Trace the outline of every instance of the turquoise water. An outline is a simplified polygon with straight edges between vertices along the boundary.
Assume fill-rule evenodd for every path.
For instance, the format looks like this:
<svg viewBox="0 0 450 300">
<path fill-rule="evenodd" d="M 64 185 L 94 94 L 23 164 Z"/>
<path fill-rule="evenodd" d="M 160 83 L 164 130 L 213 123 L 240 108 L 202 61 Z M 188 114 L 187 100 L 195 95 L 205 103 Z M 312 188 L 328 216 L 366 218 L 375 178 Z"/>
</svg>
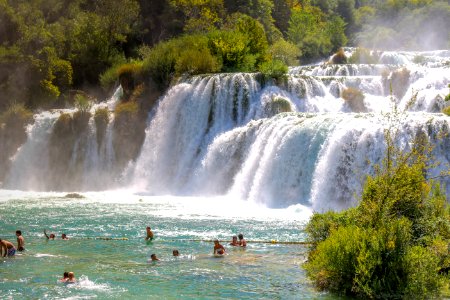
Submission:
<svg viewBox="0 0 450 300">
<path fill-rule="evenodd" d="M 299 245 L 287 245 L 268 243 L 250 243 L 246 249 L 233 248 L 224 243 L 229 254 L 219 259 L 212 256 L 213 243 L 200 241 L 213 239 L 230 240 L 233 234 L 243 233 L 248 241 L 301 241 L 305 239 L 302 227 L 311 212 L 300 206 L 279 210 L 269 209 L 224 198 L 210 198 L 154 197 L 123 192 L 87 193 L 84 199 L 68 199 L 59 194 L 0 191 L 0 237 L 16 243 L 15 230 L 21 229 L 26 240 L 26 252 L 13 258 L 0 258 L 0 299 L 123 299 L 210 299 L 229 298 L 252 299 L 297 299 L 328 298 L 329 296 L 315 292 L 306 279 L 302 264 L 305 259 L 306 247 Z M 67 286 L 58 282 L 64 271 L 74 271 L 79 283 Z M 155 240 L 149 243 L 144 242 L 145 228 L 149 224 L 155 233 Z M 54 241 L 47 241 L 43 234 L 44 228 L 58 236 Z M 147 262 L 153 252 L 160 258 L 160 262 Z M 179 249 L 181 256 L 177 258 L 172 256 L 172 249 Z M 59 238 L 64 231 L 71 239 L 64 241 Z M 127 240 L 116 240 L 94 239 L 99 238 L 127 238 Z"/>
</svg>

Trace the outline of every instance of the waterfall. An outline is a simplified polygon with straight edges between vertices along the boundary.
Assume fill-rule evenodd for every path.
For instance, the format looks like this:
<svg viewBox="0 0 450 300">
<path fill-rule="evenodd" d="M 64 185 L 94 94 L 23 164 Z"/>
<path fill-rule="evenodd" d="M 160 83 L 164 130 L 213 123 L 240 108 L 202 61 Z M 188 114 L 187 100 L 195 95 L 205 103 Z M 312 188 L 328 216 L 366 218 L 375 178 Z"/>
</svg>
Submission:
<svg viewBox="0 0 450 300">
<path fill-rule="evenodd" d="M 299 203 L 312 206 L 316 210 L 341 209 L 355 204 L 367 174 L 373 174 L 373 165 L 380 162 L 385 150 L 384 131 L 390 125 L 385 119 L 395 106 L 403 111 L 400 132 L 400 147 L 406 150 L 418 132 L 425 133 L 436 147 L 433 154 L 443 167 L 432 170 L 433 175 L 450 162 L 450 140 L 445 134 L 449 131 L 449 118 L 437 112 L 445 105 L 443 98 L 448 92 L 450 51 L 413 53 L 404 52 L 381 55 L 377 64 L 317 65 L 290 68 L 288 78 L 275 84 L 261 85 L 253 74 L 225 74 L 196 77 L 175 86 L 165 95 L 151 120 L 142 152 L 132 170 L 134 188 L 156 194 L 197 195 L 219 195 L 228 194 L 272 207 L 284 207 Z M 360 90 L 365 113 L 354 113 L 352 107 L 341 96 L 345 89 Z M 281 100 L 289 108 L 281 113 L 271 110 L 272 104 Z M 425 62 L 421 64 L 412 63 L 417 55 L 425 56 Z M 246 95 L 243 100 L 235 95 Z"/>
<path fill-rule="evenodd" d="M 99 146 L 96 136 L 96 129 L 93 117 L 88 120 L 87 127 L 82 133 L 74 132 L 73 124 L 69 126 L 70 136 L 65 132 L 63 138 L 55 138 L 55 125 L 62 116 L 73 116 L 77 111 L 73 109 L 64 109 L 48 112 L 42 112 L 34 116 L 34 123 L 27 128 L 28 139 L 17 151 L 14 157 L 12 167 L 5 181 L 3 188 L 38 191 L 87 190 L 101 190 L 110 188 L 115 185 L 114 166 L 115 156 L 112 144 L 112 136 L 111 121 L 107 128 L 104 140 Z M 96 109 L 103 108 L 111 109 L 118 100 L 121 90 L 119 88 L 112 98 L 104 104 L 94 105 L 90 114 L 95 114 Z"/>
<path fill-rule="evenodd" d="M 286 77 L 275 81 L 266 81 L 260 74 L 236 73 L 204 75 L 187 78 L 174 85 L 161 97 L 149 116 L 143 145 L 137 159 L 117 167 L 120 158 L 114 150 L 114 121 L 110 121 L 101 144 L 96 140 L 96 128 L 94 120 L 90 119 L 83 134 L 75 133 L 66 139 L 71 143 L 59 145 L 52 137 L 58 130 L 57 121 L 62 113 L 74 115 L 74 109 L 36 114 L 34 124 L 28 127 L 28 141 L 19 148 L 12 160 L 12 166 L 3 187 L 13 189 L 36 190 L 100 190 L 126 186 L 135 191 L 161 195 L 227 195 L 273 207 L 285 207 L 301 203 L 319 211 L 344 208 L 355 205 L 367 174 L 373 174 L 373 165 L 380 162 L 385 151 L 384 130 L 390 126 L 386 119 L 394 107 L 403 112 L 399 116 L 399 148 L 407 150 L 417 134 L 426 135 L 434 146 L 433 155 L 440 164 L 430 172 L 436 176 L 450 161 L 449 117 L 440 113 L 442 108 L 449 105 L 443 100 L 449 92 L 450 74 L 450 50 L 423 52 L 373 52 L 376 60 L 371 63 L 334 65 L 327 62 L 314 65 L 291 67 Z M 120 95 L 119 90 L 105 106 L 112 111 Z M 345 53 L 350 56 L 356 49 L 346 48 Z M 450 195 L 450 183 L 448 179 L 441 179 L 447 186 Z"/>
</svg>

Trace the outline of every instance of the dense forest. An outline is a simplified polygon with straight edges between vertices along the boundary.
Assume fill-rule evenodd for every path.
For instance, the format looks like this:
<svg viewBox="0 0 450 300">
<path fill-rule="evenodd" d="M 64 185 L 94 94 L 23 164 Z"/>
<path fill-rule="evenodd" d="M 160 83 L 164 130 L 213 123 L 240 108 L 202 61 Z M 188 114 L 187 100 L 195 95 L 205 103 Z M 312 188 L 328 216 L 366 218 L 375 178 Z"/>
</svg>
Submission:
<svg viewBox="0 0 450 300">
<path fill-rule="evenodd" d="M 417 0 L 234 0 L 0 0 L 0 113 L 10 110 L 61 108 L 72 105 L 76 94 L 101 99 L 108 95 L 120 76 L 122 85 L 127 85 L 125 97 L 129 99 L 141 83 L 151 81 L 156 94 L 165 90 L 173 80 L 179 76 L 213 72 L 258 71 L 275 78 L 286 72 L 287 66 L 317 60 L 347 45 L 384 49 L 449 49 L 450 7 L 446 1 Z"/>
</svg>

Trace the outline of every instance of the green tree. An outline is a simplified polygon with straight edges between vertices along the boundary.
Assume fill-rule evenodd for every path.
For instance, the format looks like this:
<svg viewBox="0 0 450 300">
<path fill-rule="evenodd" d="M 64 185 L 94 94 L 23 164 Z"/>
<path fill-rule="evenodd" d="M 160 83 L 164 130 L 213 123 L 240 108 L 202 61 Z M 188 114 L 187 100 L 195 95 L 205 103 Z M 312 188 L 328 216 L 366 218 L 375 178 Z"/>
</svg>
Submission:
<svg viewBox="0 0 450 300">
<path fill-rule="evenodd" d="M 418 133 L 410 150 L 405 151 L 396 146 L 397 136 L 396 132 L 398 116 L 394 113 L 391 117 L 391 126 L 385 131 L 386 143 L 385 157 L 380 165 L 375 167 L 375 174 L 367 178 L 359 205 L 349 210 L 338 213 L 315 214 L 307 226 L 308 235 L 314 245 L 309 254 L 309 260 L 305 265 L 308 275 L 318 289 L 365 298 L 403 298 L 426 299 L 437 297 L 443 284 L 444 276 L 439 275 L 438 271 L 449 267 L 448 245 L 450 241 L 450 211 L 445 194 L 438 184 L 426 178 L 427 168 L 431 166 L 428 158 L 430 151 L 426 138 Z"/>
<path fill-rule="evenodd" d="M 176 9 L 182 12 L 186 17 L 184 29 L 185 32 L 192 33 L 207 32 L 214 29 L 219 27 L 223 20 L 224 13 L 223 0 L 170 0 L 171 5 Z"/>
</svg>

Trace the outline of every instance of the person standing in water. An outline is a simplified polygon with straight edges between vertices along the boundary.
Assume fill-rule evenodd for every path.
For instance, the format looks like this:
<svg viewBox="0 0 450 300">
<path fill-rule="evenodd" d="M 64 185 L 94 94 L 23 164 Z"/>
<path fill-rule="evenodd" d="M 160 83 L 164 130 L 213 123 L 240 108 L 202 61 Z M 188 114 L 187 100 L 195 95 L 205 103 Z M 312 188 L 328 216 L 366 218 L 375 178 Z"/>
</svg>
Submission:
<svg viewBox="0 0 450 300">
<path fill-rule="evenodd" d="M 0 239 L 0 255 L 1 257 L 4 250 L 4 252 L 3 257 L 7 257 L 5 256 L 11 257 L 15 255 L 16 249 L 12 243 L 6 240 L 4 240 Z"/>
<path fill-rule="evenodd" d="M 17 241 L 17 250 L 19 251 L 23 251 L 25 250 L 24 245 L 24 239 L 22 235 L 22 232 L 19 230 L 16 231 Z"/>
<path fill-rule="evenodd" d="M 244 238 L 243 239 L 243 234 L 239 234 L 238 236 L 239 240 L 239 246 L 244 247 L 248 246 L 247 245 L 247 244 Z"/>
<path fill-rule="evenodd" d="M 217 254 L 221 255 L 225 254 L 225 248 L 221 245 L 217 239 L 215 240 L 214 241 L 214 249 L 213 254 L 215 255 Z"/>
<path fill-rule="evenodd" d="M 150 241 L 152 241 L 154 237 L 154 235 L 149 226 L 147 226 L 146 229 L 146 235 L 147 233 L 145 240 Z"/>
</svg>

